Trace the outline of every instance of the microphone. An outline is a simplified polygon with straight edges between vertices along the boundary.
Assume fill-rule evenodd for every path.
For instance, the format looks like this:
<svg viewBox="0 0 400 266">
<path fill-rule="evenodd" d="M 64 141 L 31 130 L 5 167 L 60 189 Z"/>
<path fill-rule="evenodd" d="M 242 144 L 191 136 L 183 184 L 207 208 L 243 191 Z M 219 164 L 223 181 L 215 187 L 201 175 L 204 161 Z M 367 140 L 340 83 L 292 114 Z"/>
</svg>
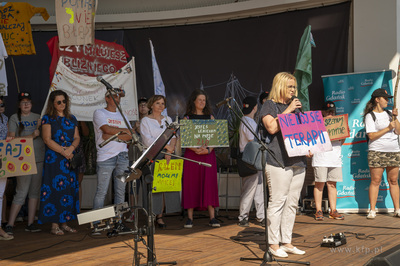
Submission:
<svg viewBox="0 0 400 266">
<path fill-rule="evenodd" d="M 98 82 L 100 82 L 105 85 L 107 89 L 113 90 L 113 87 L 108 82 L 104 80 L 102 76 L 98 76 L 97 79 Z"/>
<path fill-rule="evenodd" d="M 99 145 L 100 148 L 104 147 L 106 145 L 110 142 L 118 138 L 118 136 L 124 131 L 120 131 L 101 143 Z"/>
<path fill-rule="evenodd" d="M 216 108 L 218 108 L 225 104 L 234 97 L 229 97 L 225 99 L 224 100 L 219 102 L 219 103 L 216 104 Z"/>
<path fill-rule="evenodd" d="M 303 114 L 304 114 L 304 112 L 301 106 L 300 108 L 296 108 Z M 297 98 L 298 99 L 297 97 L 293 95 L 291 99 L 292 101 Z"/>
</svg>

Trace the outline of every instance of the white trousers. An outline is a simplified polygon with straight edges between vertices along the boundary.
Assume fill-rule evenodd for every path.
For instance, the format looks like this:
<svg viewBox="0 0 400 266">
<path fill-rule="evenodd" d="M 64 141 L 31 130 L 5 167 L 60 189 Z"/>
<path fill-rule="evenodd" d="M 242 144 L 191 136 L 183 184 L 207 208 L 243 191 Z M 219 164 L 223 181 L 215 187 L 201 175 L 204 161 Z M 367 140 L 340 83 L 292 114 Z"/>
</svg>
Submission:
<svg viewBox="0 0 400 266">
<path fill-rule="evenodd" d="M 275 167 L 267 164 L 266 169 L 267 181 L 270 195 L 267 212 L 268 230 L 268 238 L 269 244 L 291 243 L 293 230 L 300 193 L 302 189 L 305 177 L 305 168 L 301 167 L 287 167 L 283 169 L 279 167 Z"/>
<path fill-rule="evenodd" d="M 2 219 L 2 211 L 3 201 L 4 193 L 7 181 L 7 178 L 0 178 L 0 223 Z"/>
<path fill-rule="evenodd" d="M 261 170 L 255 174 L 247 177 L 242 178 L 242 188 L 240 200 L 240 213 L 238 217 L 239 221 L 241 221 L 248 218 L 249 214 L 252 204 L 253 200 L 254 200 L 256 211 L 256 216 L 259 222 L 265 218 L 264 211 L 263 187 L 262 174 Z"/>
</svg>

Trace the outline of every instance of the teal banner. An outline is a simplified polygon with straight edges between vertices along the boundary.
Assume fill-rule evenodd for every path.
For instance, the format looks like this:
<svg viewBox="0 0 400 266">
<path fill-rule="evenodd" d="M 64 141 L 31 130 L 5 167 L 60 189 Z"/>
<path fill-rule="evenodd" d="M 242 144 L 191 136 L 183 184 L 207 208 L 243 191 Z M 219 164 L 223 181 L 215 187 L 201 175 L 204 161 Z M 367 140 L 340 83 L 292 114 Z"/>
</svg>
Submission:
<svg viewBox="0 0 400 266">
<path fill-rule="evenodd" d="M 350 137 L 348 137 L 342 147 L 343 173 L 343 182 L 337 182 L 337 209 L 349 211 L 357 211 L 364 212 L 369 209 L 369 201 L 368 190 L 370 182 L 370 174 L 367 159 L 368 147 L 363 119 L 362 115 L 365 107 L 375 89 L 384 88 L 389 94 L 393 95 L 392 88 L 392 71 L 382 71 L 378 72 L 373 72 L 349 74 L 322 77 L 323 81 L 325 100 L 335 102 L 337 115 L 345 114 L 349 115 L 348 120 L 350 131 Z M 384 173 L 380 187 L 377 204 L 377 209 L 393 209 L 393 205 L 389 191 L 389 185 L 386 178 L 386 173 Z M 393 99 L 390 99 L 388 109 L 392 110 L 393 104 Z"/>
</svg>

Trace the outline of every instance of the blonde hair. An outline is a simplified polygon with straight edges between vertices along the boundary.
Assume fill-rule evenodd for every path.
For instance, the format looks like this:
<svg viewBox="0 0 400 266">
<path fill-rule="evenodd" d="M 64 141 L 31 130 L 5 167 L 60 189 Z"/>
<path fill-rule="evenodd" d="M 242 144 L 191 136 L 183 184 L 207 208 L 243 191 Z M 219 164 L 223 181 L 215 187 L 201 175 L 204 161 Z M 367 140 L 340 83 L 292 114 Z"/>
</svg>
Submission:
<svg viewBox="0 0 400 266">
<path fill-rule="evenodd" d="M 295 85 L 297 88 L 297 81 L 295 77 L 291 74 L 287 72 L 281 72 L 277 74 L 276 74 L 273 80 L 272 87 L 270 91 L 268 99 L 281 103 L 283 100 L 286 94 L 288 87 L 287 89 L 287 84 L 289 80 L 293 80 L 295 81 Z M 295 96 L 297 96 L 297 89 L 295 92 Z"/>
</svg>

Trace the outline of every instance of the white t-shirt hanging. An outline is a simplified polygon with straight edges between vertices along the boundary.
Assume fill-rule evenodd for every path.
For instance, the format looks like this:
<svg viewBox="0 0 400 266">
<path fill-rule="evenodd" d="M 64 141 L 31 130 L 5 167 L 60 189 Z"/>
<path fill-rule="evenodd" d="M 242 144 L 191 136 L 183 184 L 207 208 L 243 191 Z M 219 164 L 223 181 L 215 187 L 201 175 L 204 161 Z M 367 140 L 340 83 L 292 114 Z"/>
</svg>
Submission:
<svg viewBox="0 0 400 266">
<path fill-rule="evenodd" d="M 3 40 L 3 39 L 0 32 L 0 95 L 2 96 L 6 96 L 8 95 L 8 91 L 7 89 L 8 85 L 6 72 L 5 61 L 5 60 L 8 56 Z"/>
<path fill-rule="evenodd" d="M 368 147 L 369 150 L 377 151 L 382 152 L 399 152 L 400 150 L 398 140 L 398 135 L 395 134 L 393 129 L 374 141 L 369 140 Z M 365 117 L 365 122 L 366 134 L 370 133 L 377 132 L 387 127 L 390 123 L 391 119 L 386 111 L 380 113 L 374 112 L 376 119 L 374 122 L 371 114 L 368 113 Z"/>
</svg>

